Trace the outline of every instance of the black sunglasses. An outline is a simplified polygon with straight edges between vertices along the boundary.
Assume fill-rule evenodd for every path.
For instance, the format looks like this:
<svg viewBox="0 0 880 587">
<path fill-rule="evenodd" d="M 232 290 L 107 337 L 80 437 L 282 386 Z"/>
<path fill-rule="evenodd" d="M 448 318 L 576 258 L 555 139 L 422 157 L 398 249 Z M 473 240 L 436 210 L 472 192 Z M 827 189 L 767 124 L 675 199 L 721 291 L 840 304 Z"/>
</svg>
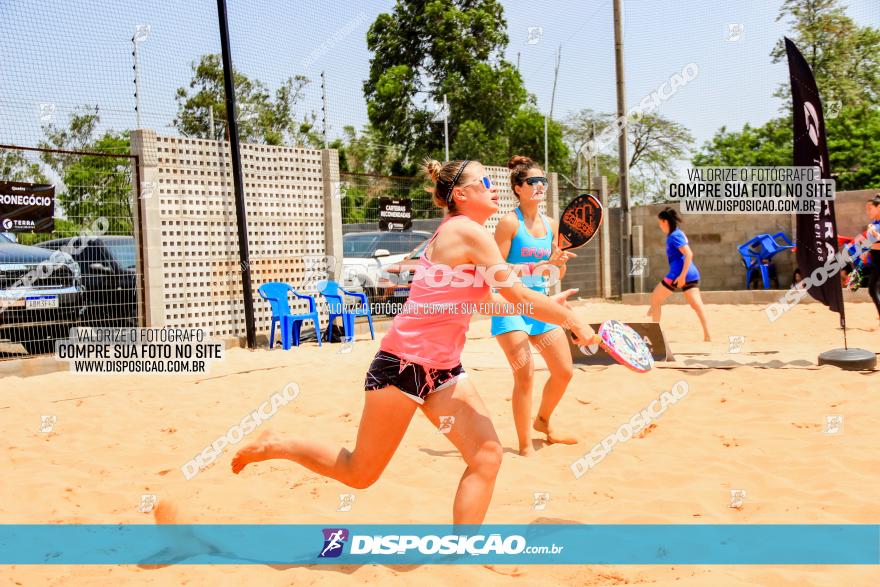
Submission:
<svg viewBox="0 0 880 587">
<path fill-rule="evenodd" d="M 529 177 L 524 180 L 524 184 L 525 183 L 531 186 L 537 185 L 539 183 L 543 184 L 546 187 L 549 183 L 546 177 Z"/>
</svg>

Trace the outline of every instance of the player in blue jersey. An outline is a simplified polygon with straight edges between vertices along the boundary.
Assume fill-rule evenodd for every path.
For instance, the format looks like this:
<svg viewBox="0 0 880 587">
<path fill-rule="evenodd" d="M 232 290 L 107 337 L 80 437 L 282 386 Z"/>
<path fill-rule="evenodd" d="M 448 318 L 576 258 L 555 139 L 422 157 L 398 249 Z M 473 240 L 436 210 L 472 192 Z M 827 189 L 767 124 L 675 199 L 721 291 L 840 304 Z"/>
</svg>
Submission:
<svg viewBox="0 0 880 587">
<path fill-rule="evenodd" d="M 541 353 L 548 367 L 550 375 L 544 387 L 540 407 L 531 427 L 546 435 L 548 443 L 574 444 L 578 440 L 561 432 L 550 424 L 550 418 L 566 389 L 573 373 L 572 359 L 565 333 L 559 326 L 543 322 L 526 315 L 512 316 L 493 316 L 491 332 L 504 351 L 513 371 L 514 381 L 512 404 L 520 454 L 527 457 L 533 450 L 530 429 L 534 367 L 531 350 L 532 346 Z M 540 213 L 539 204 L 545 200 L 548 181 L 542 169 L 528 157 L 514 156 L 509 163 L 513 191 L 519 201 L 519 206 L 500 220 L 496 228 L 495 237 L 502 255 L 516 270 L 523 284 L 531 289 L 546 294 L 548 289 L 547 275 L 555 272 L 560 280 L 564 274 L 566 261 L 577 255 L 560 250 L 556 244 L 559 222 Z M 554 266 L 559 271 L 548 271 L 548 265 Z"/>
<path fill-rule="evenodd" d="M 711 341 L 704 306 L 699 291 L 700 277 L 699 270 L 693 261 L 694 255 L 688 243 L 687 237 L 678 226 L 682 222 L 676 210 L 672 208 L 666 208 L 658 214 L 658 223 L 661 229 L 666 235 L 666 249 L 669 266 L 669 270 L 667 274 L 655 288 L 651 297 L 651 304 L 648 314 L 654 322 L 659 322 L 661 317 L 661 305 L 668 296 L 680 289 L 684 294 L 687 301 L 697 314 L 702 327 L 705 342 Z"/>
</svg>

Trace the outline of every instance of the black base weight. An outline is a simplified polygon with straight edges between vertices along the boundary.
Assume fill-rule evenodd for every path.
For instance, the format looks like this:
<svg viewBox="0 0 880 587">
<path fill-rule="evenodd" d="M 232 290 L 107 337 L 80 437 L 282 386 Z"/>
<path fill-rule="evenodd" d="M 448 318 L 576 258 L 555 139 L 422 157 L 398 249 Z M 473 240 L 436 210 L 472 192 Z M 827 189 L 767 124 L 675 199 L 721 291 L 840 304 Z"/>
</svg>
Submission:
<svg viewBox="0 0 880 587">
<path fill-rule="evenodd" d="M 846 349 L 838 348 L 821 353 L 818 358 L 818 365 L 830 365 L 838 367 L 844 370 L 871 370 L 875 368 L 877 363 L 877 358 L 875 353 L 863 349 L 855 348 Z"/>
</svg>

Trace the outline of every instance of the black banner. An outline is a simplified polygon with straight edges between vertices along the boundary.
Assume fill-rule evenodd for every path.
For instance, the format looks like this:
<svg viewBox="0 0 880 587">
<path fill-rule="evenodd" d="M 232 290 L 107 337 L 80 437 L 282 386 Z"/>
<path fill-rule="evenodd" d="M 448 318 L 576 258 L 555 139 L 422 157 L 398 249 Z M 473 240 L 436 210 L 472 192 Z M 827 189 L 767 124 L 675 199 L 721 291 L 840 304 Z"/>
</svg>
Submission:
<svg viewBox="0 0 880 587">
<path fill-rule="evenodd" d="M 54 215 L 55 189 L 53 185 L 16 182 L 0 182 L 0 232 L 35 232 L 44 233 L 54 231 Z"/>
<path fill-rule="evenodd" d="M 785 38 L 785 43 L 789 66 L 793 106 L 793 165 L 819 167 L 822 179 L 830 179 L 831 173 L 822 106 L 816 83 L 809 65 L 791 39 Z M 834 258 L 838 246 L 834 201 L 822 200 L 818 212 L 814 214 L 796 214 L 796 229 L 797 262 L 801 273 L 806 278 Z M 813 283 L 807 291 L 812 297 L 840 314 L 841 325 L 845 326 L 845 315 L 843 297 L 839 276 L 830 274 L 822 285 Z"/>
<path fill-rule="evenodd" d="M 412 226 L 412 207 L 410 199 L 397 199 L 385 197 L 379 197 L 379 229 L 382 231 L 400 231 L 409 230 Z"/>
</svg>

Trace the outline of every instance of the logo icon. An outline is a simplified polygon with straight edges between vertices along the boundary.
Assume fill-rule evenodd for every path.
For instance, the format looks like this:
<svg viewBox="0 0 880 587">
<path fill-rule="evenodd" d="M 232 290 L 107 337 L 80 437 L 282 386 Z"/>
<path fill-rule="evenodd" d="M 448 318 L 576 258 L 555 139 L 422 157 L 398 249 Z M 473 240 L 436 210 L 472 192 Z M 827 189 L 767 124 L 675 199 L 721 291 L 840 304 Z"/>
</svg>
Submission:
<svg viewBox="0 0 880 587">
<path fill-rule="evenodd" d="M 438 432 L 445 434 L 449 433 L 455 421 L 455 416 L 440 416 L 439 419 Z"/>
<path fill-rule="evenodd" d="M 56 415 L 42 415 L 40 423 L 40 433 L 49 433 L 53 432 L 57 419 Z"/>
<path fill-rule="evenodd" d="M 740 23 L 729 23 L 725 40 L 728 42 L 736 42 L 742 39 L 744 31 L 744 25 Z"/>
<path fill-rule="evenodd" d="M 527 44 L 533 45 L 539 42 L 543 34 L 543 27 L 528 27 L 528 33 Z"/>
<path fill-rule="evenodd" d="M 155 190 L 156 182 L 151 182 L 145 181 L 141 183 L 141 199 L 148 199 L 152 198 Z"/>
<path fill-rule="evenodd" d="M 158 501 L 156 494 L 142 494 L 140 497 L 140 502 L 139 506 L 138 511 L 142 513 L 149 513 L 153 510 L 156 505 Z"/>
<path fill-rule="evenodd" d="M 740 335 L 736 335 L 732 336 L 729 336 L 729 344 L 728 353 L 732 354 L 736 354 L 741 352 L 745 341 L 745 337 Z"/>
<path fill-rule="evenodd" d="M 151 30 L 151 25 L 138 25 L 135 32 L 132 40 L 136 43 L 140 43 L 146 40 Z"/>
<path fill-rule="evenodd" d="M 351 511 L 356 497 L 352 494 L 339 494 L 339 504 L 336 511 L 339 512 L 346 512 Z"/>
<path fill-rule="evenodd" d="M 546 509 L 546 507 L 550 500 L 550 492 L 534 492 L 534 500 L 532 505 L 532 509 L 538 511 L 542 511 Z"/>
<path fill-rule="evenodd" d="M 647 273 L 647 269 L 648 259 L 644 257 L 631 257 L 631 266 L 629 274 L 631 276 L 645 276 Z"/>
<path fill-rule="evenodd" d="M 340 354 L 349 354 L 353 351 L 354 341 L 353 337 L 344 337 L 340 348 L 338 352 Z"/>
<path fill-rule="evenodd" d="M 819 141 L 818 115 L 815 108 L 811 102 L 805 100 L 804 105 L 805 124 L 809 136 L 814 145 L 819 146 Z"/>
<path fill-rule="evenodd" d="M 322 530 L 324 537 L 324 546 L 317 558 L 335 558 L 340 556 L 343 550 L 344 545 L 347 541 L 349 537 L 349 533 L 348 529 L 342 528 L 326 528 Z"/>
<path fill-rule="evenodd" d="M 732 489 L 730 492 L 730 501 L 729 508 L 740 509 L 744 506 L 743 505 L 746 494 L 745 490 L 736 489 Z"/>
<path fill-rule="evenodd" d="M 824 433 L 831 435 L 841 434 L 843 430 L 843 421 L 844 419 L 842 415 L 826 415 Z"/>
<path fill-rule="evenodd" d="M 842 107 L 842 104 L 840 100 L 829 100 L 826 104 L 826 118 L 832 119 L 837 118 L 839 114 Z"/>
<path fill-rule="evenodd" d="M 10 230 L 13 228 L 13 222 L 11 219 L 5 218 L 7 219 L 3 219 L 2 224 L 5 229 Z"/>
<path fill-rule="evenodd" d="M 45 123 L 53 123 L 54 115 L 56 111 L 56 105 L 53 103 L 39 103 L 39 118 L 40 122 Z"/>
</svg>

